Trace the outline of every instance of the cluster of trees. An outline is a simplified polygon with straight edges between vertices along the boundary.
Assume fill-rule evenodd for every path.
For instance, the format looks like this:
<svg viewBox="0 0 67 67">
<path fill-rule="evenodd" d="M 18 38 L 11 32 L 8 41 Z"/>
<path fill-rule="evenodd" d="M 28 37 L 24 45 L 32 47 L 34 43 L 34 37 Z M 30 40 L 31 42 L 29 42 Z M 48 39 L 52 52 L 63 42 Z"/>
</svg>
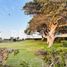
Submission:
<svg viewBox="0 0 67 67">
<path fill-rule="evenodd" d="M 42 35 L 43 39 L 45 36 L 47 39 L 47 44 L 49 44 L 48 48 L 49 47 L 51 47 L 55 39 L 55 36 L 58 32 L 59 34 L 61 30 L 62 33 L 62 29 L 66 31 L 67 31 L 67 0 L 33 0 L 31 1 L 26 3 L 24 7 L 23 8 L 26 15 L 32 15 L 33 16 L 31 20 L 28 22 L 29 26 L 28 27 L 25 31 L 25 33 L 30 34 L 32 34 L 34 32 L 38 32 Z"/>
<path fill-rule="evenodd" d="M 19 37 L 13 38 L 15 37 L 11 37 L 8 39 L 2 39 L 0 36 L 0 43 L 3 42 L 13 42 L 20 41 Z"/>
</svg>

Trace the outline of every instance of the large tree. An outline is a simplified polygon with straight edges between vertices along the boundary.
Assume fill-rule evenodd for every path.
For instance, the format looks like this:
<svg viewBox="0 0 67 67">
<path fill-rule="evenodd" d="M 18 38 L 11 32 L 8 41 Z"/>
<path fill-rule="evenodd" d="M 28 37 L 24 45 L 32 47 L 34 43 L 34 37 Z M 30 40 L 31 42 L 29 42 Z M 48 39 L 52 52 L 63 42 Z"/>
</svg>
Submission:
<svg viewBox="0 0 67 67">
<path fill-rule="evenodd" d="M 50 48 L 53 43 L 55 39 L 55 35 L 58 33 L 59 29 L 63 29 L 59 27 L 67 26 L 67 0 L 33 0 L 33 1 L 26 3 L 24 7 L 23 8 L 25 12 L 25 14 L 30 15 L 32 15 L 34 17 L 30 20 L 29 25 L 25 32 L 29 34 L 37 31 L 37 32 L 41 33 L 42 37 L 44 37 L 44 35 L 47 39 L 47 43 L 49 44 L 48 48 L 49 46 Z"/>
</svg>

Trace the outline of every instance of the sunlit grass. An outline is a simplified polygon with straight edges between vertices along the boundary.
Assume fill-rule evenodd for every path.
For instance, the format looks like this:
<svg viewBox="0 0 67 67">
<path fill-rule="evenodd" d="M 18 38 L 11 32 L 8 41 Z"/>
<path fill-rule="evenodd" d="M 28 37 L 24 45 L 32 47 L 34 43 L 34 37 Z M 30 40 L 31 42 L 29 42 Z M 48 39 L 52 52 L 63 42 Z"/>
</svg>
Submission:
<svg viewBox="0 0 67 67">
<path fill-rule="evenodd" d="M 55 49 L 59 50 L 62 49 L 67 50 L 67 47 L 64 47 L 62 43 L 56 43 L 50 48 L 48 48 L 48 44 L 47 46 L 46 42 L 42 41 L 29 40 L 18 42 L 16 42 L 1 43 L 0 44 L 0 48 L 10 48 L 19 49 L 20 52 L 18 52 L 20 53 L 15 56 L 12 54 L 10 54 L 8 60 L 7 59 L 7 64 L 13 67 L 22 67 L 20 64 L 23 62 L 21 61 L 25 61 L 29 63 L 30 67 L 42 67 L 42 59 L 39 57 L 35 55 L 35 52 L 42 49 L 45 50 L 50 51 L 51 49 Z"/>
</svg>

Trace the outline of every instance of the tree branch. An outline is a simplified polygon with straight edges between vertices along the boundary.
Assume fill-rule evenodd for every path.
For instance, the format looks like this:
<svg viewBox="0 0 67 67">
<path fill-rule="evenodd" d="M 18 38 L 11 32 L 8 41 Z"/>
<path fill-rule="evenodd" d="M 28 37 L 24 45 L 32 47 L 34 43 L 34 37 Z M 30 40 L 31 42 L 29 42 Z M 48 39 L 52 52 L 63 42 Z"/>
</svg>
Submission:
<svg viewBox="0 0 67 67">
<path fill-rule="evenodd" d="M 59 27 L 67 26 L 67 24 L 62 24 L 64 25 L 59 25 Z"/>
</svg>

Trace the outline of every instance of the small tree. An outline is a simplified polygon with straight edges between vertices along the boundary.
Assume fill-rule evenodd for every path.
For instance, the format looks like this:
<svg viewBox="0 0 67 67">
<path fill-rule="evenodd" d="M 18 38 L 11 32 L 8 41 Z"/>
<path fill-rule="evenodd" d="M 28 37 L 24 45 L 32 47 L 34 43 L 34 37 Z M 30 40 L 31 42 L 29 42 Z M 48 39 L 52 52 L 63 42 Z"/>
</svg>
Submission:
<svg viewBox="0 0 67 67">
<path fill-rule="evenodd" d="M 37 32 L 41 33 L 42 37 L 46 36 L 47 40 L 48 45 L 49 44 L 48 48 L 49 46 L 50 48 L 53 43 L 55 39 L 55 35 L 56 35 L 60 27 L 67 26 L 67 0 L 33 0 L 33 1 L 26 3 L 24 7 L 22 8 L 25 10 L 25 14 L 29 15 L 33 15 L 33 17 L 31 21 L 30 19 L 29 26 L 25 32 L 29 34 L 37 31 Z"/>
</svg>

